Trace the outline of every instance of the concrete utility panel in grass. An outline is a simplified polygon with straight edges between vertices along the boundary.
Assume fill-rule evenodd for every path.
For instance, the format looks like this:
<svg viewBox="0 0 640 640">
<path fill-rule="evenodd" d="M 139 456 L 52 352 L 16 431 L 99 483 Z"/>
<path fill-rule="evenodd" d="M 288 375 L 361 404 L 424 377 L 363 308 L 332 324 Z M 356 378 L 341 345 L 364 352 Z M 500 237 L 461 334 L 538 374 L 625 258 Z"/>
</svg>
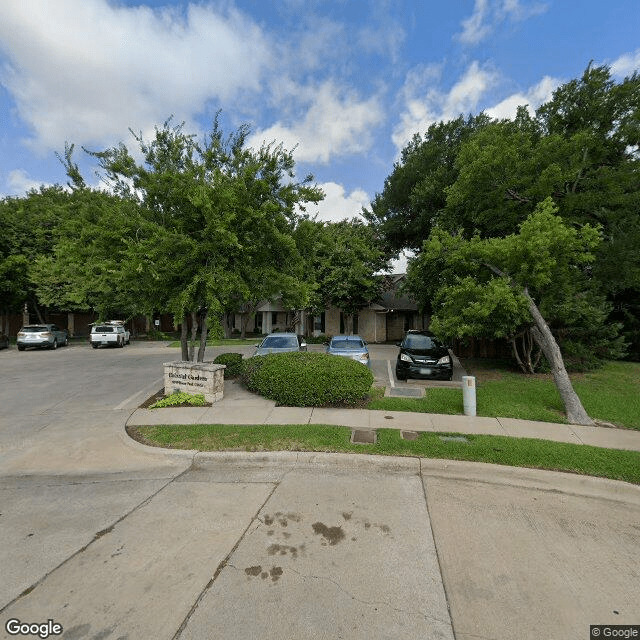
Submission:
<svg viewBox="0 0 640 640">
<path fill-rule="evenodd" d="M 420 398 L 424 397 L 425 393 L 424 388 L 413 388 L 395 387 L 390 389 L 388 393 L 389 397 L 399 397 Z"/>
<path fill-rule="evenodd" d="M 364 429 L 366 430 L 352 430 L 351 443 L 358 444 L 375 444 L 377 440 L 377 435 L 375 430 Z"/>
</svg>

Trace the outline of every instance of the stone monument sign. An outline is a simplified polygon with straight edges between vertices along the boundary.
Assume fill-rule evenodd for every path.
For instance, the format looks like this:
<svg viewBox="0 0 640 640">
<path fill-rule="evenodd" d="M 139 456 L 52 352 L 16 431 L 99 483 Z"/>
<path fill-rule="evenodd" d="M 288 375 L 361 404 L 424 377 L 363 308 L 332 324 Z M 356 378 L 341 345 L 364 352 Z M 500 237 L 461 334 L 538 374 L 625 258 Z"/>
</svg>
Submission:
<svg viewBox="0 0 640 640">
<path fill-rule="evenodd" d="M 191 394 L 203 394 L 206 401 L 212 403 L 222 400 L 224 393 L 224 373 L 225 365 L 201 362 L 178 361 L 176 362 L 164 363 L 164 390 L 166 396 L 176 392 L 185 392 Z"/>
</svg>

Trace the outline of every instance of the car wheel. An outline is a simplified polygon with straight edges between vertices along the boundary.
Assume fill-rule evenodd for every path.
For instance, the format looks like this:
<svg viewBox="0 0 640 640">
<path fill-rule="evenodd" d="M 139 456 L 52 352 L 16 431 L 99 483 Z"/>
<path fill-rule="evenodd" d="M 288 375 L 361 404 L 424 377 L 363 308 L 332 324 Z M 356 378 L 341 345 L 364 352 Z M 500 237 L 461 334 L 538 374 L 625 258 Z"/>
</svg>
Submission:
<svg viewBox="0 0 640 640">
<path fill-rule="evenodd" d="M 97 349 L 99 345 L 96 343 L 92 343 L 91 346 L 95 349 Z"/>
<path fill-rule="evenodd" d="M 398 381 L 406 381 L 407 379 L 407 378 L 406 374 L 402 373 L 397 369 L 396 370 L 396 377 Z"/>
<path fill-rule="evenodd" d="M 56 350 L 58 346 L 57 339 L 54 338 L 54 341 L 51 347 L 51 349 Z"/>
<path fill-rule="evenodd" d="M 18 345 L 18 350 L 20 351 L 24 351 L 25 349 L 25 347 L 20 345 Z"/>
<path fill-rule="evenodd" d="M 69 344 L 69 340 L 68 336 L 66 336 L 64 342 L 64 346 L 68 346 Z"/>
<path fill-rule="evenodd" d="M 124 346 L 124 340 L 118 340 L 117 345 L 118 348 L 123 348 Z"/>
</svg>

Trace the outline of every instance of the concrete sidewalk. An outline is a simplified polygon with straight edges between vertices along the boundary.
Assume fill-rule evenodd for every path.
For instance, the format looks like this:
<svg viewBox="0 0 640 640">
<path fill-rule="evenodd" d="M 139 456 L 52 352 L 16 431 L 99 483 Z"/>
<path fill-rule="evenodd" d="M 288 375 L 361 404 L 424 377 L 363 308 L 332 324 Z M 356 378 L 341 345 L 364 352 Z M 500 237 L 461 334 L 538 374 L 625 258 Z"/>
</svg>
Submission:
<svg viewBox="0 0 640 640">
<path fill-rule="evenodd" d="M 169 424 L 324 424 L 371 430 L 389 428 L 418 432 L 422 431 L 493 435 L 540 439 L 609 448 L 640 451 L 640 431 L 616 428 L 569 425 L 505 418 L 476 417 L 377 410 L 277 407 L 274 402 L 247 391 L 239 383 L 226 381 L 224 399 L 210 407 L 147 409 L 137 409 L 128 420 L 127 426 Z"/>
<path fill-rule="evenodd" d="M 132 389 L 116 375 L 123 354 L 134 367 L 137 351 L 101 351 L 79 372 L 80 351 L 57 353 L 68 358 L 67 374 L 77 382 L 62 401 L 53 375 L 17 357 L 12 367 L 22 366 L 11 387 L 0 388 L 4 414 L 0 416 L 0 567 L 0 638 L 12 638 L 5 628 L 9 620 L 38 623 L 50 620 L 62 626 L 64 639 L 245 640 L 334 640 L 416 640 L 501 640 L 551 638 L 581 640 L 589 636 L 589 624 L 637 624 L 640 587 L 640 486 L 575 474 L 447 460 L 309 452 L 188 452 L 146 447 L 126 436 L 124 422 L 327 423 L 372 429 L 392 426 L 399 429 L 459 431 L 586 440 L 588 431 L 564 425 L 379 411 L 280 408 L 230 382 L 223 401 L 207 409 L 133 410 L 156 386 L 154 366 L 140 367 L 139 388 Z M 605 446 L 615 446 L 618 435 L 639 436 L 636 432 L 595 428 Z M 113 386 L 98 388 L 100 378 Z"/>
</svg>

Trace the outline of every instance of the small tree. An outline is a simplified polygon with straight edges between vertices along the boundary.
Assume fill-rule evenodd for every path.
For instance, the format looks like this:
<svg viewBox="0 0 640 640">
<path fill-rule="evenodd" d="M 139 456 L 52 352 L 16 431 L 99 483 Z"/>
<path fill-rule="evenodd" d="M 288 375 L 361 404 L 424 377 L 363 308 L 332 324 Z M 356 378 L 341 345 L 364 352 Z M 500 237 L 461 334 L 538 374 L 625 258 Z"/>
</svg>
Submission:
<svg viewBox="0 0 640 640">
<path fill-rule="evenodd" d="M 556 214 L 557 210 L 551 199 L 546 199 L 520 226 L 520 232 L 503 238 L 481 239 L 478 235 L 469 240 L 435 229 L 425 243 L 421 254 L 410 263 L 407 286 L 421 302 L 434 295 L 432 327 L 438 333 L 448 336 L 490 335 L 494 337 L 508 337 L 528 325 L 535 341 L 549 362 L 555 383 L 565 406 L 567 417 L 571 424 L 593 424 L 572 386 L 557 342 L 535 299 L 541 299 L 546 287 L 581 280 L 582 269 L 594 261 L 593 253 L 600 241 L 598 230 L 588 225 L 578 229 L 567 226 Z"/>
<path fill-rule="evenodd" d="M 344 220 L 336 223 L 323 223 L 307 221 L 298 228 L 297 236 L 301 251 L 305 256 L 308 276 L 311 281 L 310 287 L 314 292 L 311 305 L 316 309 L 334 306 L 343 311 L 346 333 L 353 333 L 353 318 L 356 313 L 379 298 L 384 283 L 381 277 L 375 274 L 386 269 L 388 265 L 372 228 L 355 219 L 351 221 Z"/>
</svg>

